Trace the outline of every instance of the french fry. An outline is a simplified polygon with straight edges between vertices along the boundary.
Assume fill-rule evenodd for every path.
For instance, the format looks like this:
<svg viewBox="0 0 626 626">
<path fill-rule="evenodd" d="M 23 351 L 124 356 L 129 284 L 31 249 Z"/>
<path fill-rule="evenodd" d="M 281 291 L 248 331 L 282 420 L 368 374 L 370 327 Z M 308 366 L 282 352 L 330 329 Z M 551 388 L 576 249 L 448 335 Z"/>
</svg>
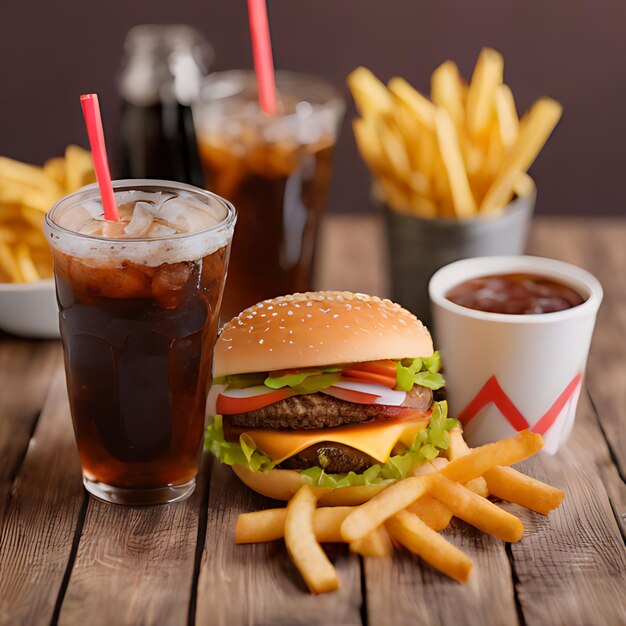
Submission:
<svg viewBox="0 0 626 626">
<path fill-rule="evenodd" d="M 11 244 L 15 242 L 16 238 L 16 235 L 14 231 L 6 227 L 0 226 L 0 242 L 3 242 L 7 244 Z"/>
<path fill-rule="evenodd" d="M 357 107 L 362 116 L 366 116 L 370 114 L 374 115 L 378 114 L 383 115 L 390 113 L 392 106 L 392 98 L 386 86 L 368 69 L 364 67 L 358 67 L 349 74 L 347 78 L 347 82 L 355 100 Z"/>
<path fill-rule="evenodd" d="M 524 530 L 522 522 L 515 516 L 503 510 L 488 500 L 474 493 L 462 485 L 452 481 L 437 473 L 432 476 L 430 488 L 430 495 L 439 500 L 450 509 L 455 516 L 483 531 L 508 542 L 517 542 L 522 538 Z"/>
<path fill-rule="evenodd" d="M 469 453 L 470 449 L 465 441 L 459 428 L 453 428 L 449 433 L 449 437 L 450 443 L 448 453 L 450 460 L 465 456 Z M 488 497 L 488 490 L 486 482 L 482 476 L 466 482 L 465 487 L 483 497 Z"/>
<path fill-rule="evenodd" d="M 11 250 L 7 244 L 1 241 L 0 242 L 0 268 L 4 274 L 5 274 L 14 282 L 20 282 L 21 278 L 19 268 Z"/>
<path fill-rule="evenodd" d="M 541 514 L 546 515 L 551 511 L 559 506 L 563 500 L 564 494 L 562 490 L 527 476 L 510 467 L 495 467 L 484 474 L 490 492 L 495 496 L 509 502 L 515 503 Z"/>
<path fill-rule="evenodd" d="M 462 83 L 457 66 L 453 61 L 448 60 L 439 66 L 433 73 L 431 77 L 431 93 L 432 101 L 438 106 L 446 110 L 454 122 L 457 129 L 463 127 L 465 123 L 465 114 L 463 102 Z"/>
<path fill-rule="evenodd" d="M 418 500 L 408 506 L 406 510 L 418 516 L 427 526 L 436 531 L 442 530 L 448 526 L 452 517 L 452 511 L 438 500 L 429 495 L 424 495 Z"/>
<path fill-rule="evenodd" d="M 430 130 L 434 130 L 435 115 L 436 109 L 435 105 L 416 90 L 405 80 L 399 77 L 394 77 L 389 81 L 388 86 L 390 92 L 411 111 L 425 128 Z"/>
<path fill-rule="evenodd" d="M 526 197 L 530 196 L 535 193 L 536 187 L 534 182 L 532 178 L 526 173 L 521 173 L 516 180 L 513 191 L 516 195 L 522 197 Z"/>
<path fill-rule="evenodd" d="M 476 137 L 483 133 L 488 127 L 495 105 L 495 95 L 497 87 L 503 82 L 503 59 L 501 54 L 495 50 L 488 48 L 484 48 L 479 55 L 468 90 L 466 106 L 467 126 L 471 136 Z"/>
<path fill-rule="evenodd" d="M 379 174 L 383 171 L 384 156 L 376 130 L 373 123 L 368 123 L 367 118 L 358 118 L 353 121 L 353 128 L 358 149 L 361 156 L 371 170 Z"/>
<path fill-rule="evenodd" d="M 448 175 L 449 184 L 456 214 L 461 217 L 467 217 L 476 213 L 477 209 L 475 200 L 472 194 L 459 145 L 458 138 L 452 119 L 445 109 L 439 108 L 435 116 L 435 123 L 438 143 L 442 159 Z"/>
<path fill-rule="evenodd" d="M 430 528 L 415 515 L 406 511 L 400 511 L 387 521 L 387 527 L 391 535 L 402 545 L 441 572 L 460 582 L 466 582 L 468 578 L 473 565 L 472 560 L 461 551 L 450 543 L 442 536 Z"/>
<path fill-rule="evenodd" d="M 508 156 L 504 161 L 493 183 L 487 192 L 480 208 L 481 212 L 487 212 L 504 208 L 508 202 L 510 198 L 519 175 L 528 169 L 545 143 L 561 117 L 563 107 L 555 101 L 544 97 L 535 104 L 522 122 L 517 140 Z"/>
<path fill-rule="evenodd" d="M 42 212 L 38 210 L 28 206 L 21 206 L 20 213 L 23 219 L 32 227 L 39 229 L 42 227 L 43 221 L 43 216 Z"/>
<path fill-rule="evenodd" d="M 341 533 L 344 540 L 350 543 L 361 539 L 367 535 L 396 513 L 404 509 L 413 502 L 427 493 L 432 475 L 426 476 L 410 477 L 396 483 L 381 492 L 369 501 L 358 507 L 346 517 L 341 527 Z"/>
<path fill-rule="evenodd" d="M 272 541 L 284 537 L 284 527 L 287 512 L 286 508 L 279 508 L 241 514 L 238 517 L 235 532 L 235 544 L 254 543 Z M 344 542 L 340 532 L 341 523 L 355 507 L 343 506 L 335 507 L 322 507 L 315 510 L 313 517 L 313 526 L 317 541 L 321 543 L 329 543 Z"/>
<path fill-rule="evenodd" d="M 74 145 L 68 145 L 65 150 L 66 170 L 66 192 L 71 193 L 88 184 L 95 182 L 95 176 L 90 152 L 89 152 L 78 146 Z"/>
<path fill-rule="evenodd" d="M 304 484 L 288 503 L 284 529 L 286 546 L 292 560 L 300 572 L 311 592 L 318 594 L 338 589 L 339 583 L 336 571 L 316 539 L 313 524 L 313 517 L 317 500 L 312 488 Z"/>
<path fill-rule="evenodd" d="M 390 125 L 382 119 L 379 119 L 377 123 L 377 131 L 387 163 L 389 164 L 391 171 L 395 173 L 396 177 L 401 180 L 408 180 L 411 172 L 411 166 L 402 140 Z"/>
<path fill-rule="evenodd" d="M 388 532 L 384 526 L 380 526 L 361 539 L 350 543 L 350 550 L 362 556 L 380 558 L 392 557 L 393 553 L 393 546 Z"/>
<path fill-rule="evenodd" d="M 497 86 L 495 96 L 495 105 L 498 124 L 499 132 L 503 147 L 510 148 L 515 142 L 517 138 L 519 129 L 519 120 L 512 91 L 507 84 L 502 84 Z"/>
<path fill-rule="evenodd" d="M 61 189 L 66 189 L 66 160 L 62 157 L 55 157 L 45 162 L 43 169 L 46 176 L 52 180 L 54 180 Z"/>
<path fill-rule="evenodd" d="M 42 168 L 32 165 L 20 162 L 6 157 L 0 157 L 0 179 L 5 180 L 13 181 L 20 184 L 44 191 L 49 191 L 56 194 L 60 197 L 62 194 L 62 189 L 58 186 L 56 182 L 47 177 Z"/>
<path fill-rule="evenodd" d="M 30 254 L 28 246 L 24 243 L 19 243 L 15 249 L 15 259 L 19 269 L 22 279 L 26 282 L 34 282 L 42 279 L 39 274 Z"/>
<path fill-rule="evenodd" d="M 472 449 L 468 454 L 452 461 L 438 472 L 443 476 L 455 482 L 465 483 L 484 474 L 490 469 L 498 465 L 505 466 L 511 465 L 531 456 L 540 450 L 544 444 L 541 435 L 524 430 L 512 437 L 507 438 Z"/>
</svg>

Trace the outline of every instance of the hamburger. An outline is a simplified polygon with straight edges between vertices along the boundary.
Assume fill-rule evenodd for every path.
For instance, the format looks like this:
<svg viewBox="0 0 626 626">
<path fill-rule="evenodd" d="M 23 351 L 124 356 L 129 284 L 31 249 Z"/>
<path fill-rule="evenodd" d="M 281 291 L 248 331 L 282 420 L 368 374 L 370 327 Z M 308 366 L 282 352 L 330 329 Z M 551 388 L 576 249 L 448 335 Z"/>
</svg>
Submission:
<svg viewBox="0 0 626 626">
<path fill-rule="evenodd" d="M 323 504 L 359 504 L 391 483 L 414 473 L 448 447 L 448 430 L 458 423 L 447 417 L 446 403 L 440 399 L 445 382 L 439 372 L 440 359 L 427 329 L 413 314 L 387 299 L 347 292 L 312 292 L 278 297 L 255 305 L 243 311 L 223 328 L 216 344 L 214 356 L 214 384 L 210 395 L 213 415 L 206 431 L 205 448 L 231 468 L 246 485 L 265 496 L 287 501 L 304 482 L 314 486 Z"/>
</svg>

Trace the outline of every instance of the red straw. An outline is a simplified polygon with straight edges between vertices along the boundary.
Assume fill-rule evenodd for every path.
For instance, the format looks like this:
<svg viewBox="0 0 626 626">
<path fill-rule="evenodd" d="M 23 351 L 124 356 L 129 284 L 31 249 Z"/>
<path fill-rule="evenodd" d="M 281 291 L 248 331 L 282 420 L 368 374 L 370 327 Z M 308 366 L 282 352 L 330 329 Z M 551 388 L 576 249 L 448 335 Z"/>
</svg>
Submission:
<svg viewBox="0 0 626 626">
<path fill-rule="evenodd" d="M 94 168 L 102 199 L 105 219 L 111 221 L 120 221 L 111 181 L 99 103 L 97 94 L 85 94 L 80 96 L 81 104 L 87 129 L 91 149 Z"/>
<path fill-rule="evenodd" d="M 257 77 L 259 103 L 262 110 L 269 115 L 276 115 L 276 92 L 271 42 L 268 21 L 266 4 L 265 0 L 248 0 L 248 8 L 255 70 Z"/>
</svg>

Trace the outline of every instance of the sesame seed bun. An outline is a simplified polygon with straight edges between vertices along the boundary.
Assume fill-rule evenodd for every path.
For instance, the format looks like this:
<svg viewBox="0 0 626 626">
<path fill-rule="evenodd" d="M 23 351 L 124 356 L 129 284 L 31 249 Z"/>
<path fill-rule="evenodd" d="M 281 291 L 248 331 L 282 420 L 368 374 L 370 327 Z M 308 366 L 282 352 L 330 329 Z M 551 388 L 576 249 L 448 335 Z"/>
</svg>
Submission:
<svg viewBox="0 0 626 626">
<path fill-rule="evenodd" d="M 373 296 L 348 292 L 309 292 L 284 296 L 262 302 L 246 309 L 224 327 L 216 343 L 213 366 L 216 377 L 238 374 L 322 366 L 332 364 L 415 357 L 427 357 L 433 354 L 432 339 L 426 327 L 411 313 L 391 301 Z"/>
</svg>

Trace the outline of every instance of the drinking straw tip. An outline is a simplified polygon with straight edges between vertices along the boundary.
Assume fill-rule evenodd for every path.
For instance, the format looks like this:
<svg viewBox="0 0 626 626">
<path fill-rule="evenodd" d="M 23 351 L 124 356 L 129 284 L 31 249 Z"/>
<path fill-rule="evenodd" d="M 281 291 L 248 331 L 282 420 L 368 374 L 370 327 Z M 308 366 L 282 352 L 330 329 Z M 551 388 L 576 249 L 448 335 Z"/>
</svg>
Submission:
<svg viewBox="0 0 626 626">
<path fill-rule="evenodd" d="M 91 149 L 95 173 L 102 199 L 105 219 L 112 221 L 119 221 L 119 215 L 112 186 L 101 116 L 97 94 L 82 94 L 80 98 Z"/>
</svg>

